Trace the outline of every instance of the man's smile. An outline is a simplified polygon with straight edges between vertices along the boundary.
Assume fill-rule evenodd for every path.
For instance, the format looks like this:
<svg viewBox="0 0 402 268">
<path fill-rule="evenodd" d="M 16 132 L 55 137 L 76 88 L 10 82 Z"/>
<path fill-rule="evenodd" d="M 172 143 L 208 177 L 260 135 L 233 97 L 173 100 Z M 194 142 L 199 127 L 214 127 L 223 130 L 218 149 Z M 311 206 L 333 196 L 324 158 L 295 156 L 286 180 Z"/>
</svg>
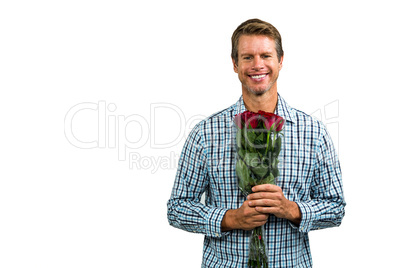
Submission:
<svg viewBox="0 0 402 268">
<path fill-rule="evenodd" d="M 252 79 L 258 81 L 259 81 L 263 80 L 267 75 L 268 77 L 268 73 L 263 73 L 265 74 L 261 74 L 247 75 Z"/>
</svg>

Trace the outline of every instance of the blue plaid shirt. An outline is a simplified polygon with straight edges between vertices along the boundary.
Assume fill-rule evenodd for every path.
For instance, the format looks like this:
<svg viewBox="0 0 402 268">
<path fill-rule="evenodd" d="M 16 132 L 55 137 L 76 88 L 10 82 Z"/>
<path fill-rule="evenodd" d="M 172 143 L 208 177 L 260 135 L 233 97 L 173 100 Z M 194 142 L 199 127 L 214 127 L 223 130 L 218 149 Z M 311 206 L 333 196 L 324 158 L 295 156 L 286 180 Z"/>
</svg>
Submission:
<svg viewBox="0 0 402 268">
<path fill-rule="evenodd" d="M 235 169 L 236 154 L 233 141 L 234 136 L 233 117 L 246 110 L 242 97 L 236 104 L 207 118 L 196 125 L 185 142 L 171 196 L 168 202 L 168 221 L 173 226 L 187 231 L 205 234 L 202 267 L 247 267 L 250 231 L 234 230 L 227 232 L 221 232 L 221 222 L 227 210 L 240 208 L 246 197 L 239 191 Z M 269 267 L 313 267 L 309 244 L 308 231 L 339 226 L 344 215 L 345 202 L 343 195 L 340 165 L 333 144 L 325 127 L 321 122 L 302 112 L 288 106 L 279 93 L 276 114 L 286 119 L 279 166 L 280 174 L 276 181 L 277 185 L 281 187 L 286 198 L 297 203 L 301 211 L 302 217 L 300 225 L 296 226 L 288 220 L 270 215 L 268 221 L 264 226 L 268 251 Z M 205 202 L 201 202 L 201 196 L 205 192 Z"/>
</svg>

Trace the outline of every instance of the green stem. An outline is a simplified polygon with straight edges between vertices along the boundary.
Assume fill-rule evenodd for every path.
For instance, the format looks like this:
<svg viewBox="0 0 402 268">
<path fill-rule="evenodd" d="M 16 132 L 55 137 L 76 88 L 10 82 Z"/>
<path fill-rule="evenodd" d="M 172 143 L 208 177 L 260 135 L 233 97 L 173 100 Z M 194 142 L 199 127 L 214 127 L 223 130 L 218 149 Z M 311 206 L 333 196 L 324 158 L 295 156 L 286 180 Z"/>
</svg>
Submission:
<svg viewBox="0 0 402 268">
<path fill-rule="evenodd" d="M 270 135 L 270 131 L 268 131 L 267 140 L 267 144 L 265 154 L 266 155 L 268 151 L 269 143 Z"/>
<path fill-rule="evenodd" d="M 266 253 L 266 249 L 264 241 L 262 226 L 256 228 L 252 231 L 250 249 L 249 255 L 249 259 L 248 263 L 250 268 L 267 268 L 268 266 L 268 259 Z"/>
</svg>

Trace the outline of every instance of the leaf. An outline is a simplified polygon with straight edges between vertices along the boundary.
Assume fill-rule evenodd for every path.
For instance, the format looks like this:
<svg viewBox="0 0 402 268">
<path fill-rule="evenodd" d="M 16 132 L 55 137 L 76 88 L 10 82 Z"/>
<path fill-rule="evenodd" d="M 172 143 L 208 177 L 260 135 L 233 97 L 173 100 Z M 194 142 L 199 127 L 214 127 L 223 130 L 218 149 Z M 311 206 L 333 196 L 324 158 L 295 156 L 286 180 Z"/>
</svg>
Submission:
<svg viewBox="0 0 402 268">
<path fill-rule="evenodd" d="M 259 181 L 261 179 L 267 174 L 268 168 L 264 163 L 262 160 L 262 159 L 258 153 L 246 153 L 245 157 L 244 158 L 245 163 L 250 169 L 255 176 Z"/>
<path fill-rule="evenodd" d="M 255 142 L 255 144 L 259 144 L 263 143 L 264 138 L 265 134 L 264 132 L 257 132 L 255 140 L 254 144 Z"/>
<path fill-rule="evenodd" d="M 243 146 L 241 145 L 244 145 L 244 138 L 242 136 L 242 130 L 240 129 L 238 129 L 236 135 L 236 144 L 238 148 L 242 148 Z"/>
<path fill-rule="evenodd" d="M 279 176 L 279 171 L 276 165 L 274 168 L 273 166 L 272 173 L 273 177 L 276 178 Z"/>
<path fill-rule="evenodd" d="M 260 163 L 261 162 L 258 153 L 246 153 L 244 160 L 247 166 L 252 167 L 257 167 Z"/>
<path fill-rule="evenodd" d="M 260 180 L 266 175 L 268 171 L 267 167 L 263 165 L 259 165 L 259 166 L 252 168 L 251 167 L 252 172 L 256 175 L 256 177 Z"/>
<path fill-rule="evenodd" d="M 275 186 L 275 178 L 271 172 L 268 177 L 267 175 L 267 177 L 263 179 L 261 183 L 264 184 L 274 184 Z"/>
<path fill-rule="evenodd" d="M 238 159 L 236 163 L 236 173 L 238 177 L 238 182 L 240 190 L 241 189 L 243 193 L 247 194 L 251 193 L 251 188 L 255 185 L 254 181 L 251 177 L 250 175 L 250 171 L 243 161 L 244 160 Z"/>
<path fill-rule="evenodd" d="M 245 133 L 245 147 L 248 148 L 254 148 L 254 146 L 253 146 L 255 142 L 256 136 L 256 134 L 251 130 L 247 130 Z"/>
<path fill-rule="evenodd" d="M 261 134 L 261 135 L 257 137 L 255 141 L 254 146 L 256 150 L 261 156 L 262 157 L 266 152 L 267 145 L 266 143 L 266 139 L 264 133 Z"/>
<path fill-rule="evenodd" d="M 280 136 L 278 136 L 275 142 L 274 152 L 276 156 L 278 156 L 281 150 L 282 140 Z"/>
<path fill-rule="evenodd" d="M 241 148 L 240 147 L 237 151 L 237 152 L 241 159 L 244 159 L 245 155 L 245 150 Z"/>
</svg>

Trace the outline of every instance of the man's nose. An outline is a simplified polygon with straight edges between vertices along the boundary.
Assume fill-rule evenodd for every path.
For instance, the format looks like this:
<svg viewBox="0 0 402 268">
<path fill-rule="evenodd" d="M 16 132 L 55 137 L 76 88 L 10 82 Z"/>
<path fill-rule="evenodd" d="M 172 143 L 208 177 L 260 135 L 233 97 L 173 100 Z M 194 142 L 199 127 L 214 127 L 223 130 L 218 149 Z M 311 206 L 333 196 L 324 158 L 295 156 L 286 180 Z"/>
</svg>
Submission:
<svg viewBox="0 0 402 268">
<path fill-rule="evenodd" d="M 262 69 L 264 65 L 263 64 L 263 60 L 261 58 L 257 57 L 255 58 L 254 59 L 252 69 L 257 70 L 258 70 Z"/>
</svg>

